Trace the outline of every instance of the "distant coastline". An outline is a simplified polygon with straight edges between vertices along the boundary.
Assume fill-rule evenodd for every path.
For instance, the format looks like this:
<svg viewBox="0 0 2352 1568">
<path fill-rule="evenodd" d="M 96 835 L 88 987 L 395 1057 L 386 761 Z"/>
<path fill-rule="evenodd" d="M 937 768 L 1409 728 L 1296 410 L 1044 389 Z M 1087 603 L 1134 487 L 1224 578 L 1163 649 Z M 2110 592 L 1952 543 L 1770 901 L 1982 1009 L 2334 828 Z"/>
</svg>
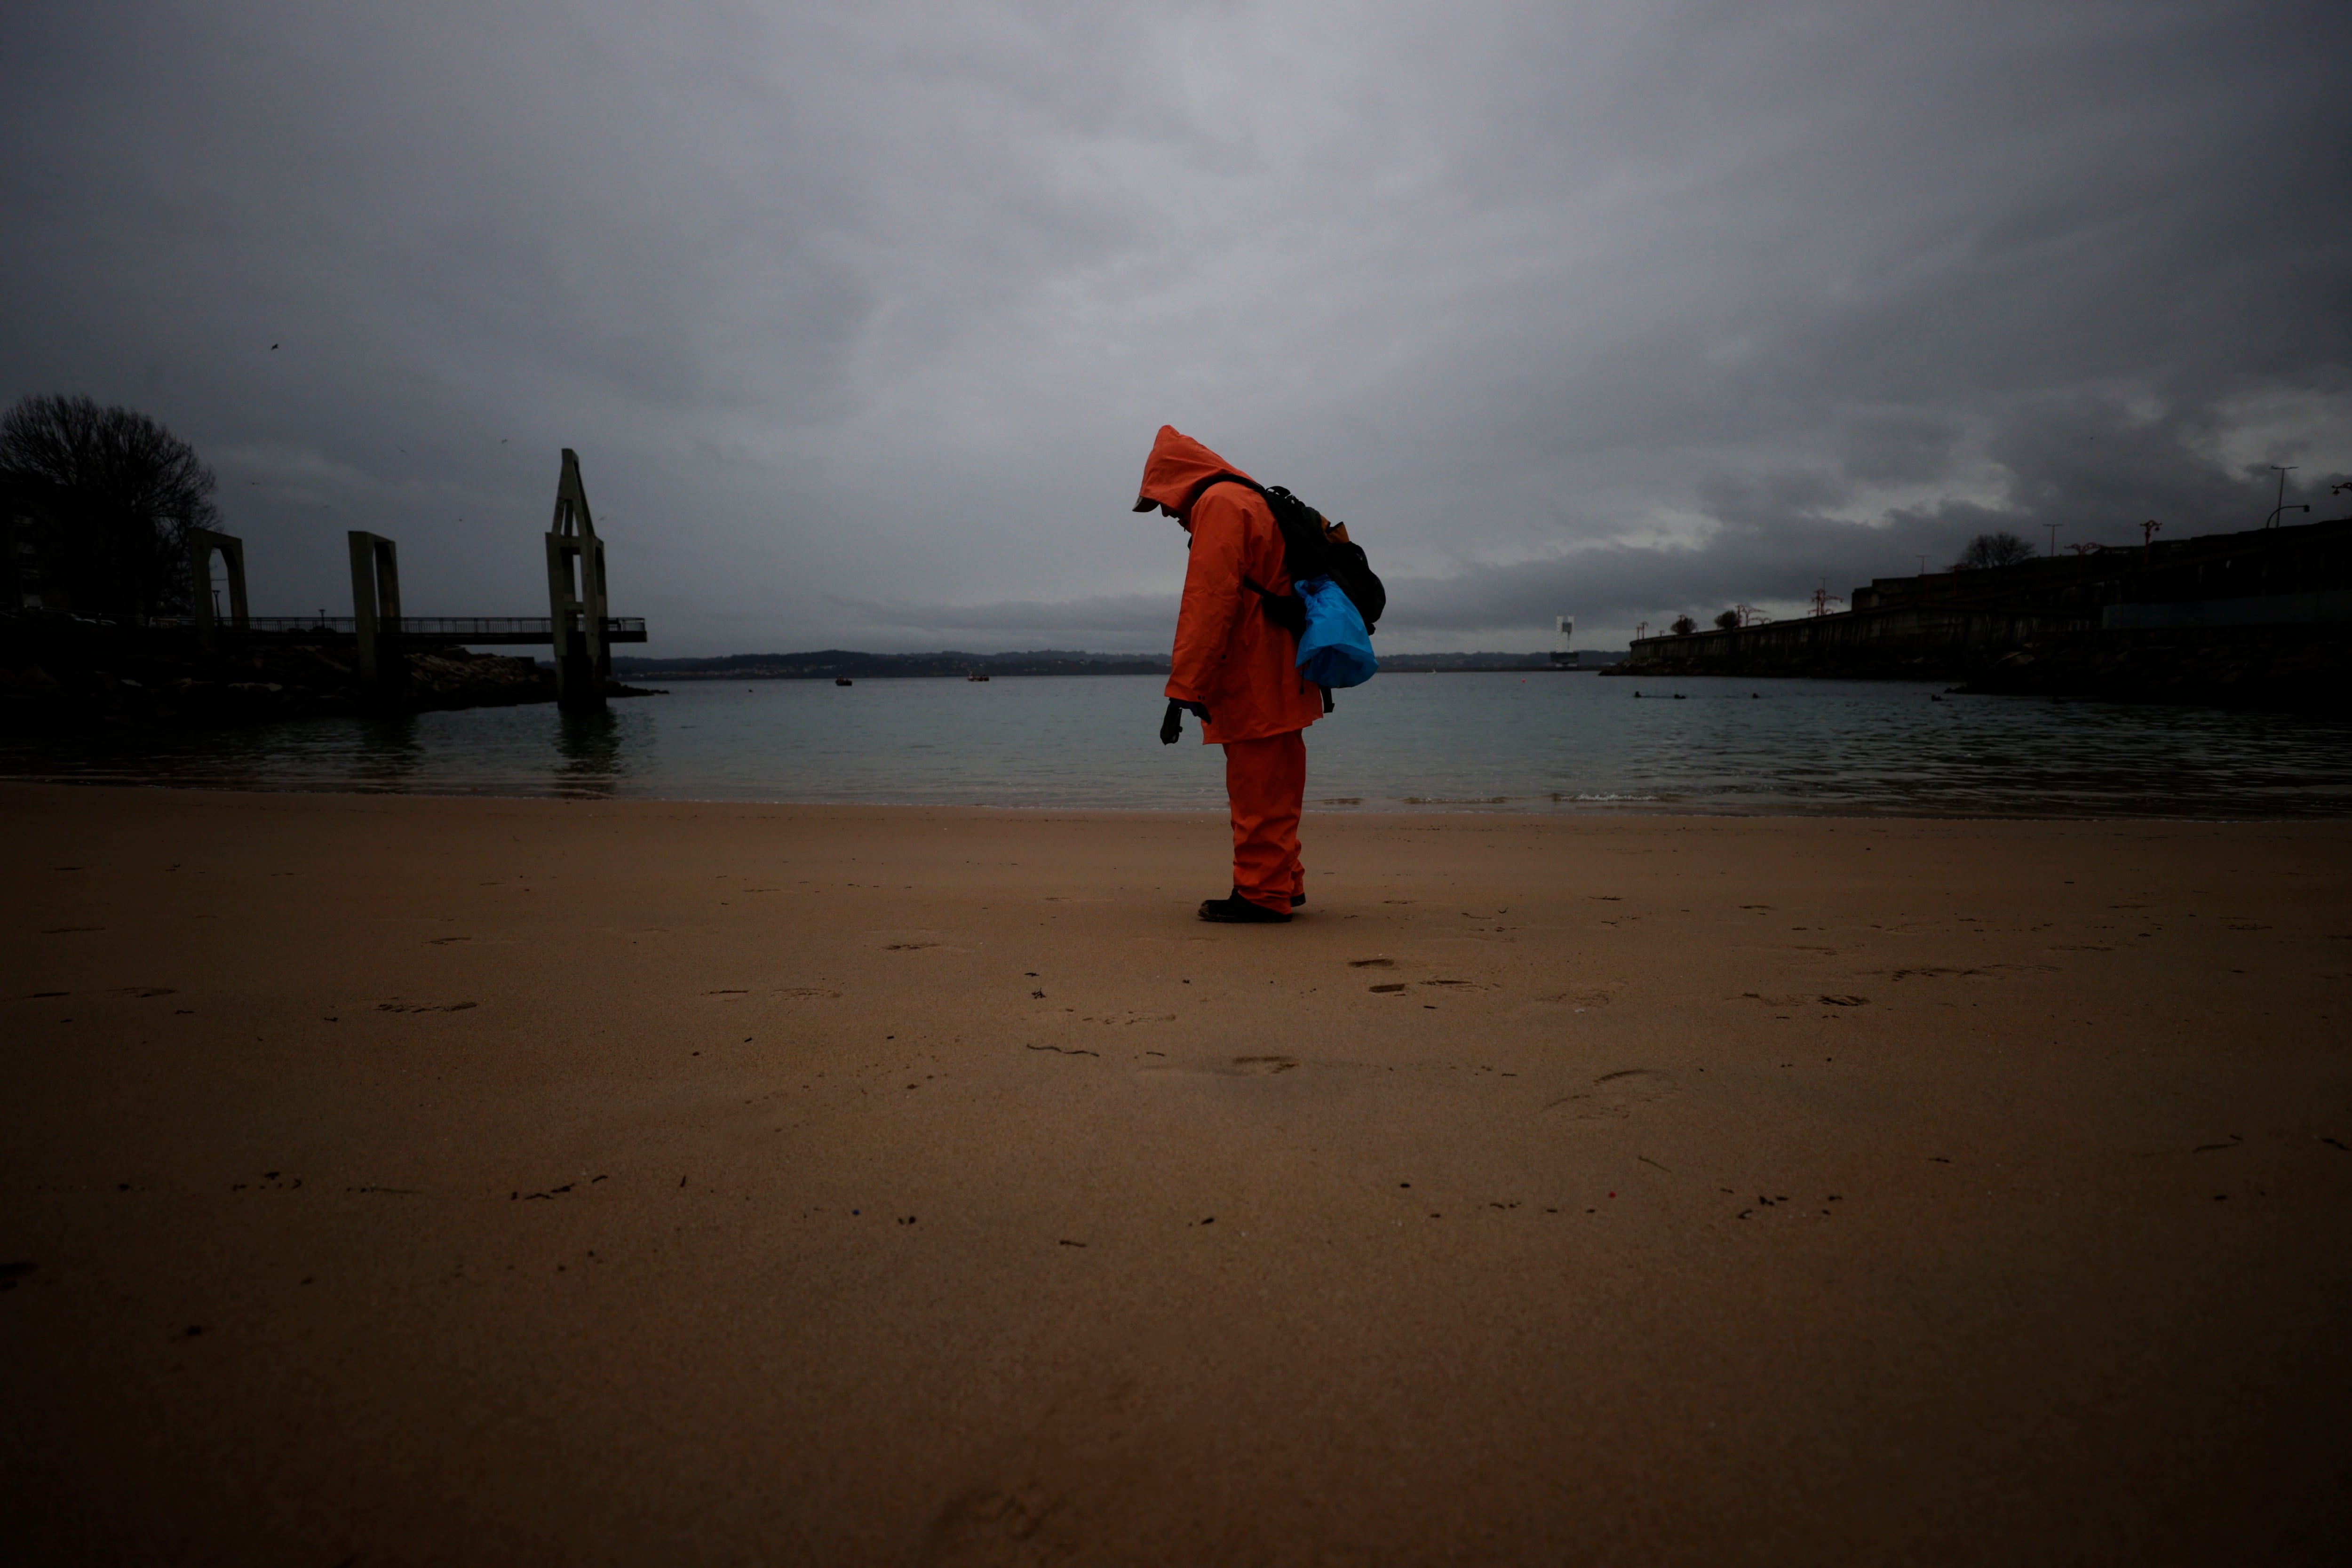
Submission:
<svg viewBox="0 0 2352 1568">
<path fill-rule="evenodd" d="M 1050 649 L 986 654 L 950 650 L 918 654 L 880 654 L 842 649 L 824 649 L 803 652 L 736 655 L 698 658 L 662 658 L 614 656 L 614 675 L 641 679 L 689 680 L 960 678 L 976 674 L 993 676 L 1165 675 L 1171 667 L 1166 654 L 1104 653 Z M 1624 653 L 1586 651 L 1563 665 L 1549 653 L 1461 652 L 1382 656 L 1381 668 L 1395 672 L 1593 669 L 1622 660 Z"/>
</svg>

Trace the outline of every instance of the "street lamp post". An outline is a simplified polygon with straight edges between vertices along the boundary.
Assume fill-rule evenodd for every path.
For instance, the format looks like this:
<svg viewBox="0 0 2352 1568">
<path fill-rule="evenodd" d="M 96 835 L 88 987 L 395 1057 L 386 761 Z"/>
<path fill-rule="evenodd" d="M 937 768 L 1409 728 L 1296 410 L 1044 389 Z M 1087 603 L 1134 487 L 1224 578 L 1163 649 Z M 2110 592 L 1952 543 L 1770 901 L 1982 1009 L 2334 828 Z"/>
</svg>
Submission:
<svg viewBox="0 0 2352 1568">
<path fill-rule="evenodd" d="M 2280 475 L 2277 498 L 2278 503 L 2265 522 L 2264 527 L 2273 526 L 2279 514 L 2287 509 L 2284 500 L 2284 489 L 2286 474 L 2294 470 L 2299 465 L 2282 466 L 2271 465 Z M 2304 510 L 2308 510 L 2307 505 Z"/>
</svg>

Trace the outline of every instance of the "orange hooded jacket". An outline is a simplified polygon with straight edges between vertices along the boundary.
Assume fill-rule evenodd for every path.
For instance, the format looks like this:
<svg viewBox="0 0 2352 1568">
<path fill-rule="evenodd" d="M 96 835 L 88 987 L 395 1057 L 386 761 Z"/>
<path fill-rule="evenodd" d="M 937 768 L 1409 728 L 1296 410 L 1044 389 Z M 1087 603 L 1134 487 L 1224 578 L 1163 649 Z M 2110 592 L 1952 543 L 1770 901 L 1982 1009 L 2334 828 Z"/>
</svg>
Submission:
<svg viewBox="0 0 2352 1568">
<path fill-rule="evenodd" d="M 1321 693 L 1296 668 L 1297 638 L 1266 617 L 1244 579 L 1277 596 L 1290 592 L 1278 528 L 1264 499 L 1244 486 L 1226 484 L 1202 489 L 1213 477 L 1244 472 L 1171 426 L 1162 426 L 1148 459 L 1137 504 L 1169 506 L 1190 526 L 1191 549 L 1166 697 L 1202 704 L 1211 716 L 1203 727 L 1203 742 L 1216 743 L 1260 739 L 1303 729 L 1322 716 Z"/>
</svg>

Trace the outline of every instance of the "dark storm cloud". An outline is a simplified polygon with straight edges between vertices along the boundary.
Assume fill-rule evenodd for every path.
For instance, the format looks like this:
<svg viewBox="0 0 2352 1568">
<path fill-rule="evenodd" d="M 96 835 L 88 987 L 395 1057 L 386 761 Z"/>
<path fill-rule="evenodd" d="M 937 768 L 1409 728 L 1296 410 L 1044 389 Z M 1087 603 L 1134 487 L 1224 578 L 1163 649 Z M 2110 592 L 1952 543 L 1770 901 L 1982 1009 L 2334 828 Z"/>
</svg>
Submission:
<svg viewBox="0 0 2352 1568">
<path fill-rule="evenodd" d="M 613 554 L 617 609 L 651 616 L 665 650 L 1162 644 L 1184 558 L 1173 528 L 1124 513 L 1151 431 L 1165 419 L 1351 521 L 1391 581 L 1393 647 L 1533 646 L 1563 610 L 1601 643 L 1645 620 L 1743 601 L 1788 611 L 1811 590 L 1941 563 L 1983 527 L 2120 544 L 2153 516 L 2173 535 L 2258 523 L 2281 462 L 2310 500 L 2352 464 L 2352 227 L 2340 209 L 2352 140 L 2341 84 L 2352 28 L 2341 5 L 2117 4 L 1895 7 L 1851 4 L 920 5 L 137 5 L 17 7 L 0 22 L 5 393 L 84 390 L 164 418 L 215 461 L 265 610 L 338 603 L 343 528 L 394 533 L 418 612 L 528 610 L 560 445 L 578 447 Z"/>
</svg>

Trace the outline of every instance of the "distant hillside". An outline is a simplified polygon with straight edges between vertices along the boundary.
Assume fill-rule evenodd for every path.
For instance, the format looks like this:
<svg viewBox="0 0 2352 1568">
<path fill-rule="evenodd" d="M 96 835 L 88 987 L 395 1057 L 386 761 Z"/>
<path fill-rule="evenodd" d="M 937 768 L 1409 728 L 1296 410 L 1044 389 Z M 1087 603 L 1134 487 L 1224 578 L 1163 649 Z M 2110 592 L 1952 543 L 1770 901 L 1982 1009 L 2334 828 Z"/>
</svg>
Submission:
<svg viewBox="0 0 2352 1568">
<path fill-rule="evenodd" d="M 634 679 L 693 680 L 937 678 L 987 676 L 1148 675 L 1167 674 L 1171 662 L 1165 654 L 1108 654 L 1051 649 L 987 654 L 955 651 L 899 655 L 827 649 L 815 651 L 666 659 L 615 655 L 613 664 L 615 676 Z M 1383 655 L 1381 668 L 1402 672 L 1498 669 L 1547 669 L 1554 668 L 1549 653 L 1469 652 Z M 1591 668 L 1622 660 L 1622 652 L 1585 651 L 1579 654 L 1577 668 Z"/>
</svg>

